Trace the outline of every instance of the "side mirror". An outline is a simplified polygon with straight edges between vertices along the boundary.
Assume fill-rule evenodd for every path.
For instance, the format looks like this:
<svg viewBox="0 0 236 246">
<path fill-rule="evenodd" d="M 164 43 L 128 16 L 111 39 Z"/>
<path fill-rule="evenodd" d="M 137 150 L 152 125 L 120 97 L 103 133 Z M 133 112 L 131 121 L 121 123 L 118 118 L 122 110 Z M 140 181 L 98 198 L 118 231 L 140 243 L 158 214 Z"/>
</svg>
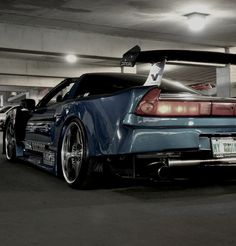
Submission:
<svg viewBox="0 0 236 246">
<path fill-rule="evenodd" d="M 21 99 L 21 104 L 20 105 L 24 108 L 30 110 L 36 109 L 35 108 L 35 100 L 33 99 L 23 99 L 22 101 Z"/>
</svg>

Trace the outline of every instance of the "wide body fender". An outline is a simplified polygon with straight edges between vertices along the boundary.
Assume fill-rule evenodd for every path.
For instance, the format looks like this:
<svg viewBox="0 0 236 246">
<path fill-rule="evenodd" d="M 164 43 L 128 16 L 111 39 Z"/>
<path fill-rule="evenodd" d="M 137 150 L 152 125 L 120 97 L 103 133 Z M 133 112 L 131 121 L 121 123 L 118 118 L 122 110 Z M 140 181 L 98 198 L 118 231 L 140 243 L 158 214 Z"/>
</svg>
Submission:
<svg viewBox="0 0 236 246">
<path fill-rule="evenodd" d="M 64 105 L 59 118 L 55 120 L 55 134 L 54 145 L 57 146 L 63 135 L 63 128 L 72 120 L 76 118 L 82 123 L 87 139 L 89 156 L 94 156 L 115 155 L 119 154 L 130 132 L 130 128 L 126 127 L 123 123 L 124 118 L 128 113 L 132 112 L 141 98 L 149 88 L 147 87 L 141 87 L 143 88 L 130 89 L 114 95 L 91 99 L 76 100 Z"/>
</svg>

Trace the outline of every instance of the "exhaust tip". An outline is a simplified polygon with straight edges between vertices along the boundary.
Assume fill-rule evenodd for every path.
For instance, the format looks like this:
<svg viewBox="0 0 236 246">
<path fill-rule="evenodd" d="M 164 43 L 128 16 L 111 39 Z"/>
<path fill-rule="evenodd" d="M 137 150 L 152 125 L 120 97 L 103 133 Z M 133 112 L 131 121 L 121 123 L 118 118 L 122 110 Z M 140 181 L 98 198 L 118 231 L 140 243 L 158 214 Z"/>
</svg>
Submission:
<svg viewBox="0 0 236 246">
<path fill-rule="evenodd" d="M 160 167 L 157 172 L 158 176 L 160 179 L 164 179 L 168 177 L 168 170 L 167 172 L 168 168 L 166 167 Z"/>
</svg>

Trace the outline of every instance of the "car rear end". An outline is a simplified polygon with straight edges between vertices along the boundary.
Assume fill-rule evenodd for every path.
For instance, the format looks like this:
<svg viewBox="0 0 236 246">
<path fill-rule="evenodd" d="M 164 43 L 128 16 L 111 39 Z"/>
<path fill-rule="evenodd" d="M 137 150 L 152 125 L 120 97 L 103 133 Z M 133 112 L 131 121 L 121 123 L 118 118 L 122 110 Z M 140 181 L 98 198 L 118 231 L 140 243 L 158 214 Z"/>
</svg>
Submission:
<svg viewBox="0 0 236 246">
<path fill-rule="evenodd" d="M 124 150 L 130 146 L 129 152 L 135 155 L 136 160 L 145 160 L 146 166 L 158 172 L 162 169 L 159 168 L 206 166 L 236 166 L 236 100 L 229 98 L 223 98 L 203 96 L 191 89 L 180 84 L 179 85 L 163 79 L 161 87 L 151 87 L 133 107 L 128 114 L 124 117 L 123 125 L 129 129 L 131 133 L 129 138 L 123 146 Z"/>
</svg>

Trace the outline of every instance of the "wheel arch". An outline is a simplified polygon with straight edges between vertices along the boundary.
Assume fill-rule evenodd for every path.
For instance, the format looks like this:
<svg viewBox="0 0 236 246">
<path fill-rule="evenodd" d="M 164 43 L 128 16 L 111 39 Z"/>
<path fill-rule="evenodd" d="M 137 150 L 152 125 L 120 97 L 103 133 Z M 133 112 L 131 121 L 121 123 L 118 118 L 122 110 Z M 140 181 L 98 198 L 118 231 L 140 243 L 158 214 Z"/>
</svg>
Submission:
<svg viewBox="0 0 236 246">
<path fill-rule="evenodd" d="M 87 139 L 87 132 L 83 122 L 80 118 L 74 115 L 69 117 L 63 122 L 63 123 L 60 128 L 59 131 L 59 136 L 57 141 L 57 145 L 59 145 L 62 140 L 63 136 L 63 132 L 64 133 L 66 128 L 72 120 L 73 122 L 74 120 L 79 122 L 85 134 L 85 138 Z"/>
</svg>

